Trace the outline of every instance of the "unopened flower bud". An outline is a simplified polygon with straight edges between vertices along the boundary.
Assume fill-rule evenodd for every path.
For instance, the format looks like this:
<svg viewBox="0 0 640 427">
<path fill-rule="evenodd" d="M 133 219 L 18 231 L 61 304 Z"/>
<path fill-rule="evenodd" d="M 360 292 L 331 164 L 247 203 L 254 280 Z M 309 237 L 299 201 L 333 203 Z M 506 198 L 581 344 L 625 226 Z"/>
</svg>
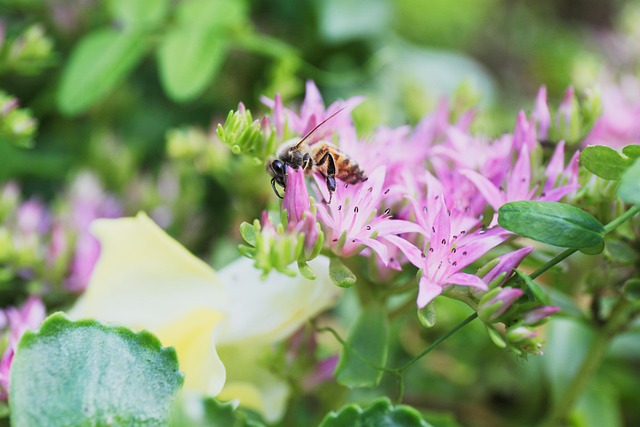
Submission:
<svg viewBox="0 0 640 427">
<path fill-rule="evenodd" d="M 555 306 L 541 306 L 533 309 L 525 313 L 523 317 L 523 324 L 528 326 L 532 326 L 536 325 L 540 322 L 556 312 L 560 311 L 560 308 Z"/>
<path fill-rule="evenodd" d="M 527 327 L 523 326 L 516 326 L 516 327 L 508 329 L 506 333 L 506 336 L 509 341 L 513 343 L 521 343 L 527 340 L 530 340 L 536 337 L 537 335 L 533 330 Z"/>
<path fill-rule="evenodd" d="M 516 300 L 522 296 L 523 292 L 522 290 L 515 288 L 506 288 L 504 289 L 496 288 L 483 296 L 480 301 L 478 308 L 478 315 L 485 323 L 493 323 L 511 307 Z"/>
</svg>

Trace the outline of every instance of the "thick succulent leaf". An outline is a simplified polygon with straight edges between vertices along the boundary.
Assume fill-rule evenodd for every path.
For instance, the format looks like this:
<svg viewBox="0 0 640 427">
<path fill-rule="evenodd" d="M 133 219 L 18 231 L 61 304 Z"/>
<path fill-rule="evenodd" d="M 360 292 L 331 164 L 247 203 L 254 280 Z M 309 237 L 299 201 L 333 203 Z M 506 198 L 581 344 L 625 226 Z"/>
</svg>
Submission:
<svg viewBox="0 0 640 427">
<path fill-rule="evenodd" d="M 557 246 L 571 248 L 589 248 L 598 245 L 603 241 L 604 227 L 597 219 L 588 213 L 576 207 L 567 204 L 556 202 L 532 201 L 518 201 L 505 204 L 500 208 L 498 222 L 503 228 L 523 236 L 545 243 Z"/>
<path fill-rule="evenodd" d="M 334 257 L 330 259 L 329 272 L 329 276 L 333 283 L 338 286 L 344 288 L 348 288 L 354 285 L 357 279 L 355 275 L 339 258 Z"/>
<path fill-rule="evenodd" d="M 364 409 L 355 404 L 345 406 L 336 412 L 332 410 L 321 422 L 320 427 L 430 427 L 430 424 L 425 421 L 417 410 L 407 405 L 403 405 L 393 406 L 386 397 L 377 399 Z"/>
<path fill-rule="evenodd" d="M 19 345 L 11 368 L 10 405 L 13 427 L 56 426 L 70 425 L 77 426 L 109 425 L 114 426 L 162 426 L 168 423 L 173 400 L 183 381 L 183 377 L 179 370 L 175 351 L 171 348 L 163 348 L 157 338 L 146 331 L 135 333 L 127 328 L 108 326 L 93 320 L 71 321 L 58 312 L 45 320 L 38 332 L 26 332 Z"/>
<path fill-rule="evenodd" d="M 339 383 L 351 388 L 376 386 L 380 382 L 383 372 L 380 368 L 385 366 L 387 360 L 389 327 L 386 315 L 380 307 L 372 306 L 364 309 L 350 329 L 346 345 L 341 351 L 339 361 L 334 374 Z"/>
</svg>

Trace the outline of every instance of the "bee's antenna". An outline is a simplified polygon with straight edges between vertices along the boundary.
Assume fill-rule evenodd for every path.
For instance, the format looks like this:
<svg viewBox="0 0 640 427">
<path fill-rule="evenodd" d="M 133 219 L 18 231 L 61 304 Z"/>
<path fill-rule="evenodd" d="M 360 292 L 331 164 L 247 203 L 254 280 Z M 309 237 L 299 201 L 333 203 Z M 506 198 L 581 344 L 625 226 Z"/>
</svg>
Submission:
<svg viewBox="0 0 640 427">
<path fill-rule="evenodd" d="M 333 118 L 347 108 L 347 106 L 341 108 L 332 114 L 304 135 L 300 141 L 295 145 L 295 148 L 298 148 L 302 143 L 322 126 Z"/>
</svg>

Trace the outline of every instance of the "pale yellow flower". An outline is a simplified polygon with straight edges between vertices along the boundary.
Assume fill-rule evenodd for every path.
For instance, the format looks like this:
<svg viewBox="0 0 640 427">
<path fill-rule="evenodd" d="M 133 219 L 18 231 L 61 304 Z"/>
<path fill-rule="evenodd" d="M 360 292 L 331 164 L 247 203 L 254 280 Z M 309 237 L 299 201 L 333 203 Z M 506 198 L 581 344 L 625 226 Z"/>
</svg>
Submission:
<svg viewBox="0 0 640 427">
<path fill-rule="evenodd" d="M 319 278 L 314 281 L 271 273 L 265 282 L 260 279 L 260 273 L 253 268 L 251 260 L 240 258 L 216 274 L 209 266 L 191 254 L 142 213 L 136 217 L 94 221 L 93 229 L 101 244 L 101 254 L 86 292 L 69 312 L 71 318 L 94 318 L 127 326 L 136 329 L 146 329 L 157 335 L 164 345 L 176 348 L 181 370 L 185 373 L 185 390 L 192 390 L 224 400 L 239 399 L 240 404 L 261 412 L 269 422 L 276 420 L 282 415 L 289 391 L 285 382 L 276 377 L 261 365 L 260 358 L 270 345 L 288 336 L 306 321 L 335 304 L 341 291 L 328 279 L 328 260 L 320 257 L 311 262 Z"/>
</svg>

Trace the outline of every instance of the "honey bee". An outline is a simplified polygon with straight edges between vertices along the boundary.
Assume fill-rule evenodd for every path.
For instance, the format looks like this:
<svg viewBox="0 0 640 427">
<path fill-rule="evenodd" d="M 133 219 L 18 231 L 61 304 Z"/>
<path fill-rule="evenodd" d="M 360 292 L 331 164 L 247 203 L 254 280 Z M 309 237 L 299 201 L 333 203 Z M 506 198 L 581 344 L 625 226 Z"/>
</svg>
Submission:
<svg viewBox="0 0 640 427">
<path fill-rule="evenodd" d="M 321 141 L 311 146 L 305 142 L 312 135 L 322 126 L 345 108 L 342 108 L 330 116 L 311 130 L 298 141 L 283 144 L 277 151 L 275 156 L 268 159 L 266 165 L 267 172 L 272 176 L 271 183 L 274 192 L 279 198 L 283 198 L 277 190 L 276 183 L 286 191 L 287 179 L 287 165 L 295 169 L 302 167 L 306 174 L 310 174 L 315 171 L 319 173 L 325 178 L 329 196 L 328 204 L 331 202 L 332 196 L 336 189 L 336 178 L 348 184 L 354 184 L 366 181 L 367 177 L 357 162 L 352 159 L 337 147 L 327 142 Z"/>
</svg>

